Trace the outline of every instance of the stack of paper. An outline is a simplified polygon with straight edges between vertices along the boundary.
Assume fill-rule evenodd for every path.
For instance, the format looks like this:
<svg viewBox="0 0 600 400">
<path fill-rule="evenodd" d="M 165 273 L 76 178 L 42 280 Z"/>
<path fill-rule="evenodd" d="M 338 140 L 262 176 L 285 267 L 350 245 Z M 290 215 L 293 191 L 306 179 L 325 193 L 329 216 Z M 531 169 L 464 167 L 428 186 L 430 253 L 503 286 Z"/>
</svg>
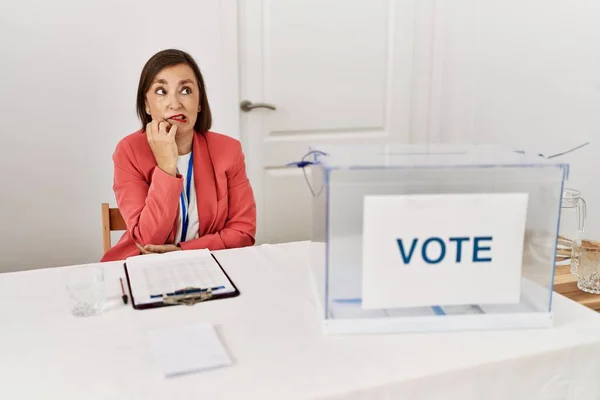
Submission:
<svg viewBox="0 0 600 400">
<path fill-rule="evenodd" d="M 198 323 L 193 325 L 172 327 L 151 331 L 148 336 L 154 355 L 164 374 L 168 377 L 232 365 L 231 360 L 217 335 L 213 325 L 209 323 Z"/>
</svg>

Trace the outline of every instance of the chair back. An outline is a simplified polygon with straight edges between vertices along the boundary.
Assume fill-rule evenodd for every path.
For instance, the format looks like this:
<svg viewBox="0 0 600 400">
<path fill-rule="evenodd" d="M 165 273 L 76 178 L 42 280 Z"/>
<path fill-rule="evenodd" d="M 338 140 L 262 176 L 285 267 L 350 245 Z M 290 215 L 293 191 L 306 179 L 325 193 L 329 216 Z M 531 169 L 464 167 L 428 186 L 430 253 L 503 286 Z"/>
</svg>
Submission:
<svg viewBox="0 0 600 400">
<path fill-rule="evenodd" d="M 123 231 L 127 229 L 126 224 L 118 208 L 110 208 L 109 203 L 104 203 L 101 205 L 102 213 L 102 225 L 103 247 L 104 253 L 108 252 L 111 247 L 111 231 Z"/>
</svg>

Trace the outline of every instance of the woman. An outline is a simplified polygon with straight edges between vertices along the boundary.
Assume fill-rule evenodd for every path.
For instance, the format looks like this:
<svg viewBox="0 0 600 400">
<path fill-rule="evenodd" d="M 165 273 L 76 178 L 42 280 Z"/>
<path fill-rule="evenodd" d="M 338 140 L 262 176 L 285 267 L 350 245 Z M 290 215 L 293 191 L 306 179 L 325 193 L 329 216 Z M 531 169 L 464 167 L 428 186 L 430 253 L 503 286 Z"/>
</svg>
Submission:
<svg viewBox="0 0 600 400">
<path fill-rule="evenodd" d="M 143 128 L 119 141 L 114 154 L 114 190 L 118 206 L 127 224 L 127 231 L 116 245 L 105 254 L 101 261 L 121 260 L 134 255 L 206 248 L 212 250 L 250 246 L 255 243 L 256 207 L 253 192 L 246 174 L 244 158 L 240 142 L 230 137 L 209 131 L 211 124 L 211 113 L 201 72 L 192 57 L 183 51 L 170 49 L 159 52 L 146 63 L 141 74 L 137 95 L 137 110 Z"/>
</svg>

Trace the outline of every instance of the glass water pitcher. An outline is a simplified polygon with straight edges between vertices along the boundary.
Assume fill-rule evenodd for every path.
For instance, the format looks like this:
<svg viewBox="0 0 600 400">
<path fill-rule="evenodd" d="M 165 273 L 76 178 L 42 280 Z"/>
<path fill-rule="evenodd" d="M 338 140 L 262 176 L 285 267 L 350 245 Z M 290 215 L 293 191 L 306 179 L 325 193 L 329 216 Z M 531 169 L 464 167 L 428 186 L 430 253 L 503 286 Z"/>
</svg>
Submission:
<svg viewBox="0 0 600 400">
<path fill-rule="evenodd" d="M 570 270 L 571 274 L 576 275 L 578 260 L 577 254 L 585 227 L 586 213 L 586 203 L 579 191 L 572 189 L 564 189 L 562 197 L 560 223 L 556 259 L 556 265 L 570 265 Z"/>
</svg>

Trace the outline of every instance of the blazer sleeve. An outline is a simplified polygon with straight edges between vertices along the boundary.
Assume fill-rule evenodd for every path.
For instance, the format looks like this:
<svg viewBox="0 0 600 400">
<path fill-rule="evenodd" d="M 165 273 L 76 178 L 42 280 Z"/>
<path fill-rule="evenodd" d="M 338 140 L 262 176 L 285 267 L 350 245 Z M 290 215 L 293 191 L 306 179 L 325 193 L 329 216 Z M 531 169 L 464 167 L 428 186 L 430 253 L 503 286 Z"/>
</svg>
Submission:
<svg viewBox="0 0 600 400">
<path fill-rule="evenodd" d="M 182 250 L 193 249 L 203 249 L 216 250 L 251 246 L 255 243 L 256 225 L 256 205 L 253 191 L 247 176 L 243 152 L 240 144 L 238 141 L 237 144 L 235 160 L 232 167 L 227 174 L 228 198 L 228 215 L 224 228 L 215 233 L 208 234 L 196 239 L 180 243 Z"/>
<path fill-rule="evenodd" d="M 113 188 L 118 206 L 127 226 L 128 233 L 135 242 L 143 246 L 147 244 L 164 244 L 170 235 L 177 217 L 179 196 L 183 185 L 183 180 L 181 176 L 173 177 L 155 166 L 152 172 L 151 183 L 146 179 L 137 162 L 133 149 L 127 141 L 123 140 L 119 144 L 113 156 L 114 166 L 114 183 Z"/>
</svg>

